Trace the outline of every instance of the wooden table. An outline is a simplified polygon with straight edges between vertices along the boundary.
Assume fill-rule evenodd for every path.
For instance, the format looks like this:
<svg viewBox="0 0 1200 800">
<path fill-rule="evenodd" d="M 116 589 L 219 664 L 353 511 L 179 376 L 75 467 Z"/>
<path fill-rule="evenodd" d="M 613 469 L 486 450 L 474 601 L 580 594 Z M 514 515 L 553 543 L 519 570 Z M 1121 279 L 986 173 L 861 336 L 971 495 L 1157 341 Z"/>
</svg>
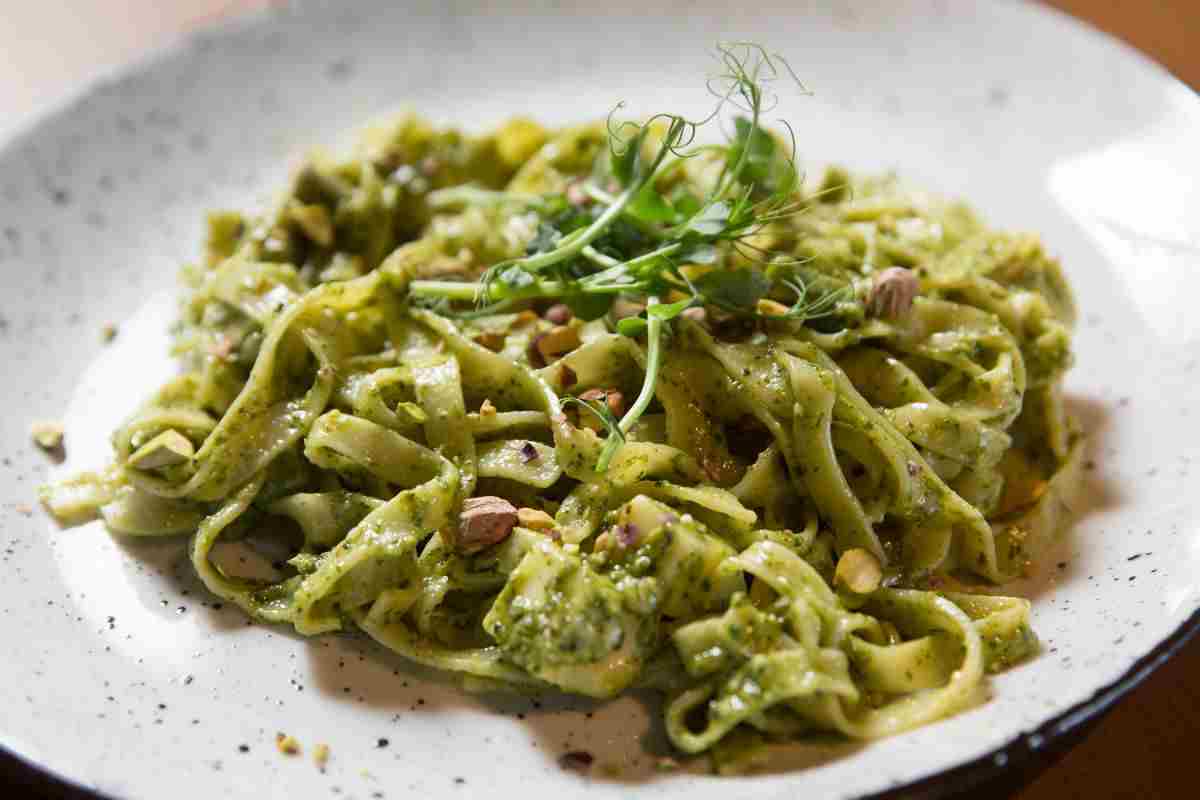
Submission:
<svg viewBox="0 0 1200 800">
<path fill-rule="evenodd" d="M 1069 798 L 1183 798 L 1200 796 L 1191 776 L 1191 760 L 1200 741 L 1200 635 L 1093 728 L 1087 739 L 1039 775 L 1016 773 L 1000 783 L 969 795 L 974 800 L 1065 800 Z M 98 70 L 121 64 L 154 44 L 216 16 L 261 4 L 265 0 L 123 0 L 120 13 L 112 13 L 113 0 L 45 0 L 15 4 L 0 16 L 0 135 L 33 113 L 49 105 Z M 1200 0 L 1048 0 L 1052 4 L 1128 41 L 1153 57 L 1193 87 L 1200 87 Z M 28 796 L 28 790 L 9 790 L 0 774 L 0 797 Z"/>
</svg>

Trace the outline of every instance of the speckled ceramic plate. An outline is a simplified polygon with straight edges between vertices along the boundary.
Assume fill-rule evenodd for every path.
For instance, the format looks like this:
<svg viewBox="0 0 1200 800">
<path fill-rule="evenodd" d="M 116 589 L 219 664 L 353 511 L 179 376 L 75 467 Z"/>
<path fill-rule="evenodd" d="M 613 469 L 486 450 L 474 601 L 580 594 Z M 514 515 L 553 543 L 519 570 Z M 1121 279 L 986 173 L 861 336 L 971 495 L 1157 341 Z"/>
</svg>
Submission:
<svg viewBox="0 0 1200 800">
<path fill-rule="evenodd" d="M 1194 489 L 1200 453 L 1200 149 L 1200 100 L 1133 52 L 1054 13 L 1027 6 L 933 2 L 754 3 L 754 15 L 727 16 L 722 2 L 648 4 L 611 0 L 578 12 L 524 7 L 494 12 L 487 3 L 380 2 L 279 10 L 198 36 L 90 89 L 0 148 L 0 358 L 6 381 L 0 437 L 0 743 L 17 759 L 114 798 L 482 796 L 725 797 L 859 797 L 914 783 L 938 793 L 1039 750 L 1111 701 L 1194 627 L 1200 602 L 1200 494 Z M 968 197 L 1001 226 L 1040 231 L 1077 286 L 1082 316 L 1069 399 L 1090 434 L 1088 483 L 1078 521 L 1034 580 L 1016 588 L 1035 600 L 1034 622 L 1046 645 L 1039 658 L 993 680 L 991 701 L 953 719 L 867 746 L 797 745 L 768 775 L 731 779 L 653 772 L 662 736 L 643 697 L 598 706 L 569 701 L 491 701 L 461 694 L 362 639 L 301 639 L 282 629 L 249 624 L 239 611 L 213 602 L 192 578 L 179 541 L 134 544 L 115 540 L 96 527 L 59 531 L 34 505 L 39 482 L 106 459 L 108 431 L 173 369 L 166 352 L 177 266 L 198 251 L 204 209 L 249 204 L 278 186 L 294 156 L 384 112 L 407 104 L 439 118 L 477 126 L 521 110 L 556 122 L 596 116 L 624 97 L 635 108 L 698 109 L 708 101 L 697 83 L 713 40 L 755 38 L 787 53 L 815 94 L 789 106 L 803 156 L 868 169 L 896 168 L 940 192 Z M 54 466 L 28 442 L 31 419 L 66 420 L 68 463 Z M 326 772 L 275 750 L 277 730 L 333 750 Z M 588 776 L 560 769 L 558 755 L 578 748 L 596 754 Z M 120 325 L 115 342 L 100 342 L 105 323 Z"/>
</svg>

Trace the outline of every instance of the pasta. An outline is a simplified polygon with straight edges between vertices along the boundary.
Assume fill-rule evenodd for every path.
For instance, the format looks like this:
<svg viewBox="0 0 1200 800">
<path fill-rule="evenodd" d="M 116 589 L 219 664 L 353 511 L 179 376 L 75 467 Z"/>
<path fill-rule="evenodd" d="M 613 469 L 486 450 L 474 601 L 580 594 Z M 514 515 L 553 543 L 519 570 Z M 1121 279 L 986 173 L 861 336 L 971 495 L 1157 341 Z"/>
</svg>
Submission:
<svg viewBox="0 0 1200 800">
<path fill-rule="evenodd" d="M 683 754 L 711 753 L 720 771 L 744 769 L 758 744 L 824 729 L 858 740 L 890 735 L 947 716 L 975 702 L 986 676 L 1037 651 L 1027 601 L 980 591 L 1028 571 L 1060 520 L 1078 460 L 1079 436 L 1065 414 L 1058 386 L 1069 364 L 1073 301 L 1058 265 L 1034 237 L 991 231 L 966 207 L 908 189 L 893 176 L 858 178 L 832 167 L 815 186 L 799 183 L 783 140 L 765 132 L 751 90 L 727 145 L 687 148 L 693 122 L 667 116 L 643 125 L 588 124 L 554 131 L 518 118 L 481 137 L 436 128 L 413 115 L 367 130 L 352 159 L 315 158 L 301 168 L 278 206 L 258 218 L 227 211 L 211 215 L 205 260 L 184 270 L 188 290 L 174 344 L 184 368 L 113 435 L 113 466 L 43 489 L 44 504 L 66 523 L 99 516 L 116 535 L 191 535 L 191 562 L 210 591 L 263 622 L 288 624 L 304 635 L 359 630 L 408 659 L 459 675 L 471 686 L 613 697 L 635 686 L 663 691 L 667 734 Z M 217 557 L 225 542 L 280 542 L 291 554 L 270 579 L 240 574 Z M 733 90 L 759 86 L 773 65 L 770 56 L 725 49 Z"/>
</svg>

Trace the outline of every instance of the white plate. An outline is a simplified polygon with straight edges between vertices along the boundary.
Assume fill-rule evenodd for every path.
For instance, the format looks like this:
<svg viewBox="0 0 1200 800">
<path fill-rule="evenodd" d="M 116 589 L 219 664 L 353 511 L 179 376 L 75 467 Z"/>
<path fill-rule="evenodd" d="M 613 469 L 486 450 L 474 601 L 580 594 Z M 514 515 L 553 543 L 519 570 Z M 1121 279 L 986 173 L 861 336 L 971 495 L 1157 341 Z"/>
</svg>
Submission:
<svg viewBox="0 0 1200 800">
<path fill-rule="evenodd" d="M 1200 104 L 1194 94 L 1133 52 L 1054 13 L 1028 6 L 934 2 L 755 3 L 753 14 L 725 14 L 721 2 L 649 4 L 609 0 L 579 12 L 461 2 L 446 7 L 380 2 L 278 10 L 192 39 L 92 89 L 0 149 L 0 359 L 8 383 L 0 426 L 0 642 L 0 744 L 23 759 L 117 797 L 461 796 L 482 794 L 708 797 L 858 796 L 925 779 L 967 762 L 956 781 L 1044 747 L 1045 740 L 1108 702 L 1195 623 L 1200 597 L 1200 501 L 1191 469 L 1200 455 L 1200 312 Z M 1038 659 L 993 680 L 991 702 L 945 722 L 864 747 L 800 747 L 789 770 L 747 779 L 653 773 L 662 740 L 648 707 L 633 698 L 598 707 L 579 702 L 486 701 L 433 682 L 373 645 L 344 637 L 305 640 L 214 606 L 192 578 L 180 541 L 133 545 L 112 540 L 96 526 L 59 532 L 33 505 L 40 481 L 106 459 L 108 430 L 172 369 L 165 352 L 178 264 L 198 253 L 203 210 L 251 203 L 278 185 L 296 155 L 384 112 L 408 104 L 440 119 L 482 126 L 517 110 L 558 122 L 602 115 L 619 98 L 633 109 L 697 110 L 708 103 L 700 82 L 709 46 L 718 38 L 754 38 L 785 53 L 816 95 L 787 105 L 804 158 L 874 170 L 894 167 L 943 194 L 966 196 L 996 225 L 1040 231 L 1077 286 L 1082 315 L 1069 394 L 1090 435 L 1089 507 L 1036 579 L 1020 589 L 1035 598 L 1034 622 L 1047 647 Z M 67 420 L 69 463 L 53 470 L 29 442 L 28 424 L 45 416 Z M 327 773 L 275 751 L 276 730 L 333 748 Z M 567 749 L 588 749 L 599 758 L 588 779 L 560 769 L 556 757 Z M 107 321 L 121 324 L 117 341 L 103 347 L 98 332 Z"/>
</svg>

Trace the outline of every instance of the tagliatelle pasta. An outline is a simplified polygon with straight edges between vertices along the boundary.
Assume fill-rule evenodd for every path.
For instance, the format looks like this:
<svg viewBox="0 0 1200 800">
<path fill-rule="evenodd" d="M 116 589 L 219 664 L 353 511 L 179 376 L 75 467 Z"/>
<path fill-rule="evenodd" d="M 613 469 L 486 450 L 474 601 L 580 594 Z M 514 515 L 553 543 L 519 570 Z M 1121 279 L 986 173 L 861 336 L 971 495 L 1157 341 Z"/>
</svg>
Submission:
<svg viewBox="0 0 1200 800">
<path fill-rule="evenodd" d="M 960 591 L 1024 573 L 1061 519 L 1080 450 L 1057 389 L 1069 359 L 1074 307 L 1062 273 L 1035 237 L 991 231 L 965 207 L 910 190 L 893 177 L 853 178 L 837 168 L 805 188 L 784 141 L 761 127 L 764 86 L 783 63 L 749 46 L 723 47 L 719 110 L 739 109 L 725 144 L 692 145 L 698 123 L 678 117 L 550 130 L 519 118 L 482 137 L 436 129 L 413 115 L 367 131 L 353 159 L 306 163 L 275 210 L 261 217 L 213 214 L 205 262 L 185 270 L 188 293 L 175 341 L 184 369 L 115 432 L 113 466 L 42 490 L 45 505 L 67 523 L 98 516 L 119 536 L 191 535 L 191 560 L 208 589 L 258 619 L 314 635 L 358 629 L 405 657 L 494 689 L 562 690 L 605 699 L 637 686 L 664 691 L 667 734 L 683 753 L 713 752 L 720 770 L 739 770 L 760 743 L 823 729 L 861 740 L 899 733 L 975 703 L 986 675 L 1036 651 L 1026 600 Z M 290 553 L 269 578 L 238 573 L 214 555 L 232 540 L 272 541 Z"/>
</svg>

